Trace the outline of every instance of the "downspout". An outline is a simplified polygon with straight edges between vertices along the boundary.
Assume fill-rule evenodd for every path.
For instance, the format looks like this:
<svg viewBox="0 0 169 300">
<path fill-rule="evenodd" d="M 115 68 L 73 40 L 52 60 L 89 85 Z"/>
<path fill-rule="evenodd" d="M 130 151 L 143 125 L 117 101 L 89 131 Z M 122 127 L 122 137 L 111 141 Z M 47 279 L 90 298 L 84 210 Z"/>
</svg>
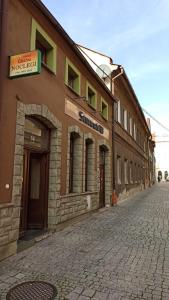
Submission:
<svg viewBox="0 0 169 300">
<path fill-rule="evenodd" d="M 5 45 L 7 26 L 7 18 L 8 4 L 8 0 L 0 0 L 0 42 L 1 40 L 0 45 L 0 122 L 1 124 L 2 116 L 2 103 L 3 99 L 4 83 L 5 65 L 6 64 L 5 60 L 6 50 L 6 45 Z"/>
<path fill-rule="evenodd" d="M 112 162 L 113 178 L 112 178 L 113 180 L 112 185 L 113 183 L 113 188 L 112 201 L 112 205 L 118 204 L 117 203 L 117 197 L 116 190 L 115 169 L 115 164 L 116 160 L 115 153 L 115 108 L 113 112 L 113 116 L 112 133 Z M 121 65 L 120 68 L 120 73 L 118 74 L 114 77 L 112 77 L 112 72 L 111 75 L 111 91 L 114 96 L 115 91 L 114 82 L 114 80 L 121 76 L 124 72 L 124 71 Z M 114 109 L 114 106 L 113 107 Z"/>
</svg>

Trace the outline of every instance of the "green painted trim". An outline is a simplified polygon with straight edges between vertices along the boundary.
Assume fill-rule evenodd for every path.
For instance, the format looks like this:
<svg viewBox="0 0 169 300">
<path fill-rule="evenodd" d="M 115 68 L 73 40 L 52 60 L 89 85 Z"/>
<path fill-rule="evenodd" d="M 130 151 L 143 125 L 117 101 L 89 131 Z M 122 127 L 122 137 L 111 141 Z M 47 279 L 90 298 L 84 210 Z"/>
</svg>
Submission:
<svg viewBox="0 0 169 300">
<path fill-rule="evenodd" d="M 40 73 L 41 73 L 41 53 L 38 49 L 38 61 L 37 72 Z"/>
<path fill-rule="evenodd" d="M 87 81 L 86 84 L 86 98 L 89 106 L 90 106 L 96 110 L 97 108 L 97 92 L 96 91 L 91 84 Z M 93 103 L 89 103 L 88 100 L 88 91 L 89 87 L 95 95 L 94 96 L 94 105 L 91 104 Z"/>
<path fill-rule="evenodd" d="M 75 91 L 79 96 L 81 93 L 81 75 L 78 69 L 72 64 L 70 60 L 66 57 L 65 73 L 65 83 L 68 87 L 69 86 L 68 83 L 68 70 L 70 66 L 75 73 L 76 73 L 77 77 L 75 85 L 77 85 L 74 87 L 76 88 L 71 90 Z"/>
<path fill-rule="evenodd" d="M 33 18 L 32 21 L 31 33 L 30 42 L 30 48 L 31 50 L 35 50 L 36 36 L 37 30 L 47 42 L 50 46 L 52 48 L 48 50 L 47 53 L 47 65 L 51 71 L 55 74 L 56 74 L 56 68 L 57 60 L 56 62 L 57 47 L 55 43 L 54 42 L 42 28 Z"/>
<path fill-rule="evenodd" d="M 108 120 L 108 105 L 106 101 L 102 98 L 101 99 L 101 113 L 102 117 L 106 120 Z M 103 109 L 102 105 L 103 103 L 106 107 L 106 113 L 103 112 Z"/>
</svg>

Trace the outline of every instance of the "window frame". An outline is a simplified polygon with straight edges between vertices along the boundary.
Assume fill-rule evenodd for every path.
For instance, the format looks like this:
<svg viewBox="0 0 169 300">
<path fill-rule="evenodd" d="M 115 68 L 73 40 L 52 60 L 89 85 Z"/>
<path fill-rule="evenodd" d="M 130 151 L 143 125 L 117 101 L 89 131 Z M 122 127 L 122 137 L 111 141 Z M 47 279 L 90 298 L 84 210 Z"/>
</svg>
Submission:
<svg viewBox="0 0 169 300">
<path fill-rule="evenodd" d="M 137 138 L 136 126 L 136 123 L 134 121 L 134 125 L 133 129 L 134 127 L 133 131 L 133 135 L 135 142 Z"/>
<path fill-rule="evenodd" d="M 118 100 L 117 105 L 117 120 L 121 125 L 121 105 L 120 100 Z"/>
<path fill-rule="evenodd" d="M 66 58 L 66 62 L 65 75 L 65 84 L 74 92 L 78 95 L 80 95 L 81 87 L 81 75 L 77 68 L 72 64 L 68 58 Z M 69 69 L 70 67 L 77 76 L 77 79 L 74 79 L 78 81 L 75 84 L 78 86 L 74 88 L 70 86 L 69 81 Z"/>
<path fill-rule="evenodd" d="M 133 163 L 134 162 L 130 161 L 129 172 L 129 178 L 130 184 L 133 184 Z"/>
<path fill-rule="evenodd" d="M 129 131 L 131 136 L 133 136 L 133 120 L 131 116 L 130 115 L 129 124 L 129 129 L 130 127 Z"/>
<path fill-rule="evenodd" d="M 128 161 L 125 157 L 124 162 L 124 183 L 127 184 L 128 184 L 129 180 L 128 182 Z"/>
<path fill-rule="evenodd" d="M 122 178 L 121 163 L 121 158 L 118 154 L 117 156 L 117 184 L 121 184 L 122 182 Z"/>
<path fill-rule="evenodd" d="M 56 59 L 57 53 L 57 46 L 55 43 L 40 25 L 32 18 L 31 32 L 30 49 L 31 51 L 36 49 L 36 40 L 38 40 L 37 37 L 38 33 L 45 41 L 47 45 L 48 44 L 50 49 L 47 49 L 40 40 L 39 43 L 41 43 L 44 48 L 46 48 L 46 63 L 44 62 L 41 63 L 44 65 L 52 72 L 56 75 L 57 63 L 57 57 Z"/>
<path fill-rule="evenodd" d="M 95 111 L 97 108 L 97 93 L 96 91 L 88 81 L 86 84 L 86 98 L 88 105 L 94 109 Z M 89 101 L 88 96 L 89 92 L 89 88 L 92 92 L 94 97 L 93 102 L 94 100 L 94 105 L 90 102 Z"/>
<path fill-rule="evenodd" d="M 70 143 L 69 158 L 69 193 L 73 193 L 73 180 L 74 178 L 73 179 L 74 171 L 73 173 L 74 169 L 74 154 L 75 140 L 75 136 L 74 138 L 73 133 L 71 133 L 70 136 Z"/>
<path fill-rule="evenodd" d="M 124 116 L 124 128 L 127 132 L 128 126 L 128 113 L 126 109 L 124 108 L 123 112 Z"/>
<path fill-rule="evenodd" d="M 108 112 L 109 114 L 108 109 L 108 105 L 106 101 L 102 98 L 101 99 L 101 115 L 103 119 L 107 121 L 108 119 Z M 103 111 L 102 107 L 103 109 L 102 105 L 104 104 L 107 109 L 106 116 L 104 116 Z"/>
</svg>

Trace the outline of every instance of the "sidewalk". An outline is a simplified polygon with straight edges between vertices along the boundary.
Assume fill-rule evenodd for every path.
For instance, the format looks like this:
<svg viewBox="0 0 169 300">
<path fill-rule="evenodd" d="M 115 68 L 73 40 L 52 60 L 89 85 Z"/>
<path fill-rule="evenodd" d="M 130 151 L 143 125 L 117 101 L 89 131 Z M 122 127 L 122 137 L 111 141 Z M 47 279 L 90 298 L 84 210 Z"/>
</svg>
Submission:
<svg viewBox="0 0 169 300">
<path fill-rule="evenodd" d="M 90 215 L 68 226 L 37 243 L 32 247 L 17 254 L 7 259 L 0 263 L 0 300 L 6 300 L 6 294 L 10 288 L 22 282 L 38 280 L 48 282 L 54 285 L 57 289 L 58 295 L 55 299 L 79 300 L 96 299 L 117 300 L 140 299 L 169 300 L 169 183 L 160 183 L 134 197 L 121 203 L 116 206 Z"/>
</svg>

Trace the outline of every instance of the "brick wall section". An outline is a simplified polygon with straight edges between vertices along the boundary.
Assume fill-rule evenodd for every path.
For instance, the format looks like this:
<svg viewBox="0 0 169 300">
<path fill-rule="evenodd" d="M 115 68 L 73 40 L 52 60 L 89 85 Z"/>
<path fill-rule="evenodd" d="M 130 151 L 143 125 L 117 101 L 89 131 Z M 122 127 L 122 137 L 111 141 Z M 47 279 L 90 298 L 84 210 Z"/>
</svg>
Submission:
<svg viewBox="0 0 169 300">
<path fill-rule="evenodd" d="M 15 253 L 16 251 L 16 241 L 18 238 L 18 221 L 19 211 L 16 207 L 15 209 L 13 204 L 0 204 L 0 259 L 3 259 Z"/>
<path fill-rule="evenodd" d="M 7 207 L 0 213 L 5 214 L 9 214 L 8 221 L 10 220 L 11 228 L 8 227 L 9 231 L 9 239 L 4 237 L 4 243 L 9 244 L 10 241 L 15 241 L 15 245 L 19 234 L 20 211 L 21 201 L 22 183 L 23 161 L 24 135 L 25 116 L 35 116 L 40 118 L 51 130 L 51 148 L 49 168 L 49 182 L 48 205 L 48 225 L 53 224 L 53 217 L 55 214 L 55 224 L 59 223 L 56 217 L 58 209 L 60 205 L 60 201 L 59 197 L 60 193 L 60 181 L 61 159 L 61 139 L 62 129 L 61 124 L 45 105 L 41 105 L 31 104 L 25 105 L 19 101 L 17 103 L 16 135 L 15 142 L 14 164 L 13 181 L 12 203 L 13 207 L 10 211 Z M 0 224 L 4 222 L 2 218 Z M 16 246 L 13 252 L 13 254 L 16 250 Z"/>
<path fill-rule="evenodd" d="M 91 205 L 90 210 L 94 210 L 98 208 L 98 192 L 93 192 L 89 193 L 83 193 L 79 195 L 77 194 L 72 195 L 68 195 L 61 197 L 61 211 L 60 209 L 61 222 L 63 222 L 70 219 L 78 216 L 88 212 L 89 210 L 88 204 L 87 202 L 87 198 L 90 197 Z"/>
<path fill-rule="evenodd" d="M 138 192 L 143 190 L 145 189 L 143 184 L 140 183 L 140 184 L 133 186 L 129 188 L 125 188 L 122 190 L 121 191 L 118 196 L 118 201 L 121 201 L 126 199 L 131 196 L 133 196 L 138 193 Z"/>
<path fill-rule="evenodd" d="M 29 104 L 25 105 L 19 101 L 17 103 L 16 130 L 14 160 L 13 180 L 12 203 L 0 205 L 0 260 L 15 253 L 17 248 L 17 241 L 19 234 L 19 228 L 21 203 L 23 164 L 24 136 L 25 118 L 27 116 L 33 116 L 42 120 L 51 131 L 49 169 L 49 180 L 48 203 L 48 229 L 54 229 L 58 223 L 62 222 L 96 209 L 99 207 L 99 177 L 96 181 L 97 172 L 99 169 L 99 146 L 103 145 L 107 148 L 106 155 L 106 176 L 105 180 L 106 198 L 106 204 L 110 204 L 111 184 L 111 178 L 110 165 L 111 154 L 109 146 L 105 139 L 96 144 L 91 133 L 83 134 L 77 126 L 72 126 L 68 128 L 67 170 L 67 195 L 60 196 L 61 160 L 61 150 L 62 128 L 61 124 L 49 110 L 47 106 L 43 105 Z M 69 187 L 69 173 L 70 133 L 74 132 L 78 134 L 76 141 L 75 152 L 77 172 L 76 171 L 75 186 L 76 192 L 71 194 L 68 193 Z M 84 157 L 85 153 L 84 149 L 85 141 L 88 138 L 92 140 L 91 147 L 89 153 L 89 163 L 91 163 L 90 175 L 91 191 L 84 193 Z M 97 150 L 97 158 L 96 155 L 96 148 Z"/>
</svg>

